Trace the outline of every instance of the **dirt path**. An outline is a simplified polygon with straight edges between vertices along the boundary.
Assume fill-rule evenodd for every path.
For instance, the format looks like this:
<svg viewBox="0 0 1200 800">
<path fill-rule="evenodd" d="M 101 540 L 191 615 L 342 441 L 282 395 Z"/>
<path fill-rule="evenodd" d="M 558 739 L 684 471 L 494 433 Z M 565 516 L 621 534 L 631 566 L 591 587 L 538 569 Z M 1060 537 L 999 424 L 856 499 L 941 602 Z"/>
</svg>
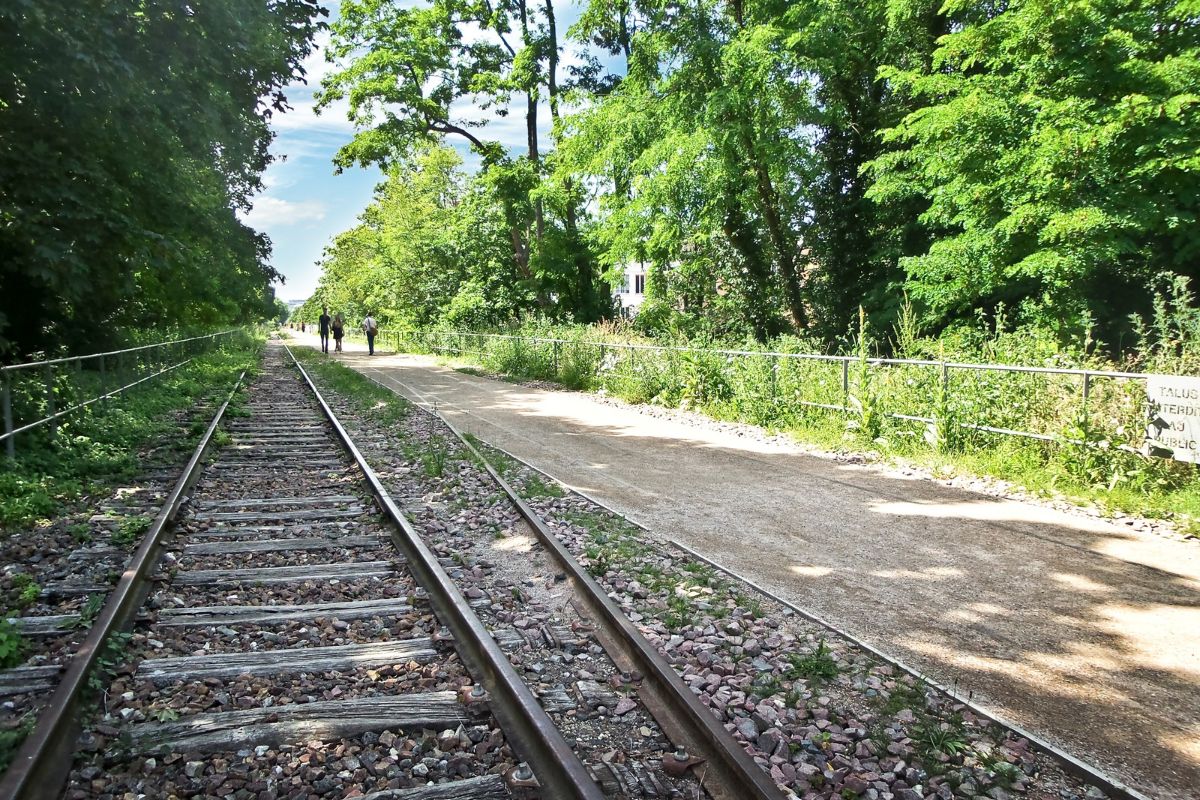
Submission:
<svg viewBox="0 0 1200 800">
<path fill-rule="evenodd" d="M 662 535 L 677 540 L 929 675 L 1154 797 L 1200 799 L 1200 546 L 1015 501 L 1004 501 L 874 469 L 830 462 L 785 444 L 766 444 L 722 431 L 701 429 L 600 402 L 586 394 L 538 390 L 458 373 L 423 356 L 366 356 L 358 345 L 339 358 L 412 398 L 435 406 L 460 428 L 510 452 Z"/>
</svg>

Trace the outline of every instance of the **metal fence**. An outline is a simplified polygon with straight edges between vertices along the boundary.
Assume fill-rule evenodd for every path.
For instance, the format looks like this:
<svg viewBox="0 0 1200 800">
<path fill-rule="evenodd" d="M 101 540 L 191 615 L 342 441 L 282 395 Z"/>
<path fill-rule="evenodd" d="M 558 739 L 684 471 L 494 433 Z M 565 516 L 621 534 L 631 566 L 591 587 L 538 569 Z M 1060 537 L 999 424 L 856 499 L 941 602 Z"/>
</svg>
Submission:
<svg viewBox="0 0 1200 800">
<path fill-rule="evenodd" d="M 51 436 L 56 434 L 59 421 L 70 414 L 183 366 L 211 346 L 228 340 L 241 331 L 232 329 L 216 333 L 106 352 L 28 362 L 0 367 L 0 410 L 3 416 L 3 440 L 8 458 L 14 458 L 16 436 L 47 425 Z"/>
<path fill-rule="evenodd" d="M 1130 434 L 1127 442 L 1112 442 L 1110 446 L 1139 450 L 1150 414 L 1143 384 L 1151 374 L 1061 367 L 1038 367 L 911 359 L 866 358 L 790 352 L 697 348 L 454 331 L 424 331 L 408 333 L 380 331 L 380 343 L 438 353 L 496 358 L 504 348 L 524 348 L 526 360 L 539 361 L 542 375 L 556 379 L 571 362 L 587 361 L 595 368 L 600 386 L 625 374 L 659 371 L 665 385 L 678 379 L 681 368 L 695 369 L 706 360 L 711 375 L 723 381 L 757 386 L 761 404 L 785 413 L 788 406 L 862 415 L 865 394 L 871 392 L 883 416 L 933 426 L 949 422 L 954 428 L 1054 442 L 1075 441 L 1062 433 L 1067 425 L 1102 415 L 1105 426 Z"/>
</svg>

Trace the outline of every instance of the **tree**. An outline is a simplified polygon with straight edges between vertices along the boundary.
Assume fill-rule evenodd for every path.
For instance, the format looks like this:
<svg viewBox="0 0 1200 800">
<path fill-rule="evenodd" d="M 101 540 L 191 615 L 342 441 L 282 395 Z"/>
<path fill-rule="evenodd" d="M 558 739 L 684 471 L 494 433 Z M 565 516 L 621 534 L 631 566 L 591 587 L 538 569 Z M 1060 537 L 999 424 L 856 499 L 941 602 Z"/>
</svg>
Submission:
<svg viewBox="0 0 1200 800">
<path fill-rule="evenodd" d="M 270 160 L 268 118 L 285 106 L 281 88 L 297 76 L 318 25 L 316 0 L 215 0 L 193 7 L 157 0 L 128 3 L 103 0 L 89 4 L 87 14 L 67 0 L 15 0 L 0 7 L 0 147 L 0 348 L 19 352 L 59 345 L 96 345 L 120 325 L 168 327 L 262 318 L 274 272 L 266 263 L 270 242 L 237 220 L 260 186 L 259 176 Z"/>
<path fill-rule="evenodd" d="M 1119 336 L 1129 312 L 1148 310 L 1157 274 L 1168 271 L 1195 277 L 1200 273 L 1200 196 L 1188 188 L 1196 182 L 1200 148 L 1200 9 L 1193 3 L 1115 0 L 1111 2 L 1020 0 L 994 9 L 961 2 L 947 3 L 946 12 L 958 18 L 958 29 L 942 38 L 930 66 L 890 67 L 884 76 L 919 106 L 886 134 L 896 149 L 871 163 L 873 186 L 868 196 L 879 204 L 919 199 L 935 239 L 926 253 L 904 260 L 910 291 L 927 309 L 929 322 L 941 325 L 971 317 L 975 309 L 1017 308 L 1021 319 L 1055 328 L 1064 335 L 1078 333 L 1095 320 L 1110 342 Z"/>
</svg>

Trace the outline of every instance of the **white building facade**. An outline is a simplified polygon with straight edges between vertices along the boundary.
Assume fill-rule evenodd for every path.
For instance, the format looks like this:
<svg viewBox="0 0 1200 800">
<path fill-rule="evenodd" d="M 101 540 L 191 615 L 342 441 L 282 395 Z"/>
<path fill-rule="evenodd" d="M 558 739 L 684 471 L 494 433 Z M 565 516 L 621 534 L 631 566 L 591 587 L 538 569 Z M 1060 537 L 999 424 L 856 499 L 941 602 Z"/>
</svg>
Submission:
<svg viewBox="0 0 1200 800">
<path fill-rule="evenodd" d="M 622 315 L 628 317 L 635 316 L 645 297 L 647 273 L 647 265 L 643 262 L 632 262 L 624 265 L 620 280 L 617 284 L 614 291 L 614 297 L 619 304 Z"/>
</svg>

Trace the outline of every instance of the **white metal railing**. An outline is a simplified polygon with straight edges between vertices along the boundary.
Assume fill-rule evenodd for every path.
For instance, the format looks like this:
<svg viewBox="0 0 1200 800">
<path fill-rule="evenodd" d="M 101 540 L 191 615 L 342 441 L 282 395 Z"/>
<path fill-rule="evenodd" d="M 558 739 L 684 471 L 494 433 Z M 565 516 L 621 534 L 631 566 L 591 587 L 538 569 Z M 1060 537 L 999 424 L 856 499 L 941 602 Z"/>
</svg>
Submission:
<svg viewBox="0 0 1200 800">
<path fill-rule="evenodd" d="M 48 424 L 52 436 L 56 433 L 58 421 L 72 413 L 176 369 L 190 362 L 201 349 L 240 333 L 240 328 L 215 333 L 111 351 L 0 366 L 0 406 L 4 428 L 0 441 L 4 441 L 8 458 L 15 458 L 15 438 L 21 434 Z M 23 391 L 23 397 L 40 401 L 27 403 L 40 416 L 28 421 L 14 421 L 14 398 Z M 86 394 L 84 371 L 93 371 L 97 395 L 76 398 L 60 411 L 57 407 L 59 395 Z M 76 380 L 72 386 L 64 374 L 73 367 L 76 373 Z M 29 371 L 39 371 L 41 376 L 25 377 Z M 117 385 L 109 389 L 110 379 Z"/>
<path fill-rule="evenodd" d="M 850 355 L 832 355 L 623 343 L 503 334 L 454 331 L 419 331 L 406 333 L 380 330 L 379 341 L 392 343 L 400 351 L 402 340 L 414 341 L 428 351 L 485 357 L 490 354 L 481 347 L 483 340 L 508 340 L 547 347 L 552 372 L 558 375 L 563 347 L 587 347 L 596 349 L 602 364 L 607 353 L 627 353 L 631 358 L 638 353 L 717 356 L 727 359 L 766 359 L 772 362 L 772 389 L 781 364 L 787 361 L 821 362 L 836 366 L 840 372 L 841 402 L 822 402 L 795 397 L 786 398 L 785 402 L 845 413 L 855 413 L 859 410 L 851 405 L 851 368 L 864 362 L 872 369 L 903 367 L 937 371 L 938 391 L 951 392 L 954 372 L 1005 373 L 1061 377 L 1078 380 L 1079 412 L 1086 419 L 1094 388 L 1099 380 L 1126 381 L 1146 381 L 1153 373 L 1144 373 L 1064 367 L 1044 367 L 914 359 L 866 358 Z M 1071 441 L 1056 433 L 1039 432 L 976 421 L 956 421 L 957 426 L 967 429 L 1052 442 Z M 887 417 L 935 425 L 939 421 L 934 413 L 903 413 L 896 411 L 883 411 Z M 473 349 L 468 346 L 472 340 L 480 343 Z"/>
</svg>

